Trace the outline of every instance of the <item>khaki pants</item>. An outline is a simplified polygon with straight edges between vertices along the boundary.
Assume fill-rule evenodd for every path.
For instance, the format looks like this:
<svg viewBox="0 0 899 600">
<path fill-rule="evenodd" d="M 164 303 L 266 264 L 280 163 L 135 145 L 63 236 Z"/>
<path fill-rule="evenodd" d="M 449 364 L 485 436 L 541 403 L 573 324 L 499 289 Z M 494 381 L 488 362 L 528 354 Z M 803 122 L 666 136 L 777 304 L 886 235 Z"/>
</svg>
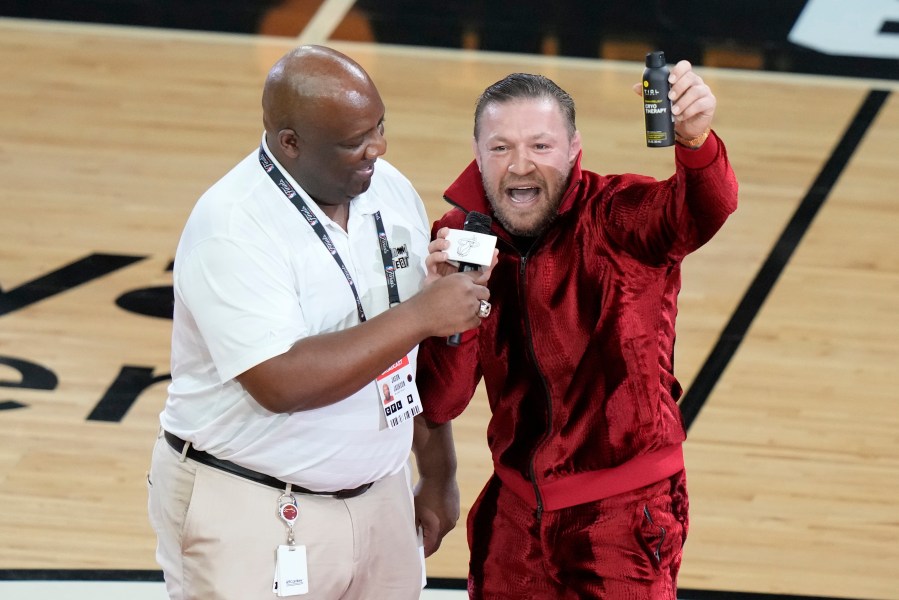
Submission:
<svg viewBox="0 0 899 600">
<path fill-rule="evenodd" d="M 180 457 L 161 436 L 156 442 L 148 477 L 149 517 L 158 539 L 156 558 L 163 570 L 168 594 L 174 600 L 272 600 L 276 547 L 286 543 L 287 531 L 277 512 L 280 491 Z M 300 512 L 294 527 L 295 544 L 307 546 L 309 594 L 297 597 L 306 600 L 366 599 L 403 600 L 420 598 L 423 566 L 416 535 L 408 469 L 377 482 L 361 496 L 344 500 L 326 496 L 295 494 Z"/>
</svg>

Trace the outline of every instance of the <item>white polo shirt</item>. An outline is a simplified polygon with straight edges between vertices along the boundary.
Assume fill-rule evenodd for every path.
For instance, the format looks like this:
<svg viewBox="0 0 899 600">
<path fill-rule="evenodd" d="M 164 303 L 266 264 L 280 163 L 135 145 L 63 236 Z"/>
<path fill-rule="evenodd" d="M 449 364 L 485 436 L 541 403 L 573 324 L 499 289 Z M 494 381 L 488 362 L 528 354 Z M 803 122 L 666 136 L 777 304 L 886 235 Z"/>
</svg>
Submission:
<svg viewBox="0 0 899 600">
<path fill-rule="evenodd" d="M 304 337 L 345 329 L 359 324 L 356 303 L 345 275 L 314 230 L 260 166 L 256 149 L 200 197 L 185 226 L 176 254 L 174 270 L 174 313 L 169 396 L 160 418 L 162 427 L 214 456 L 319 492 L 356 487 L 399 471 L 410 456 L 412 420 L 390 429 L 385 427 L 380 401 L 374 381 L 347 399 L 323 408 L 280 415 L 262 408 L 234 378 L 252 367 L 287 350 Z M 380 211 L 396 268 L 400 299 L 405 301 L 422 287 L 430 231 L 424 206 L 408 179 L 382 158 L 376 164 L 370 188 L 351 202 L 347 232 L 330 220 L 281 166 L 277 165 L 324 226 L 353 279 L 367 319 L 387 310 L 389 305 L 387 284 L 373 214 Z M 303 375 L 313 379 L 320 374 L 311 371 Z"/>
</svg>

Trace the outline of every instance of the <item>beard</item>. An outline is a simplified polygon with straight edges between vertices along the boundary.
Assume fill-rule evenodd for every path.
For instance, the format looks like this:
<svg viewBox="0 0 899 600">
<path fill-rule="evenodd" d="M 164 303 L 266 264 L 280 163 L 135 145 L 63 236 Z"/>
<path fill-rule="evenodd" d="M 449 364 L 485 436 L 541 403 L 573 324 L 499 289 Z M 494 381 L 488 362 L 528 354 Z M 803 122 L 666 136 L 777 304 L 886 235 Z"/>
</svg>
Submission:
<svg viewBox="0 0 899 600">
<path fill-rule="evenodd" d="M 563 194 L 567 186 L 568 174 L 558 173 L 553 182 L 537 181 L 540 197 L 535 205 L 525 208 L 519 208 L 510 198 L 506 190 L 520 184 L 507 180 L 495 185 L 488 181 L 482 172 L 482 180 L 486 195 L 495 217 L 505 229 L 509 233 L 515 236 L 534 238 L 541 234 L 558 217 L 558 209 L 562 201 Z M 531 180 L 528 185 L 535 185 Z"/>
</svg>

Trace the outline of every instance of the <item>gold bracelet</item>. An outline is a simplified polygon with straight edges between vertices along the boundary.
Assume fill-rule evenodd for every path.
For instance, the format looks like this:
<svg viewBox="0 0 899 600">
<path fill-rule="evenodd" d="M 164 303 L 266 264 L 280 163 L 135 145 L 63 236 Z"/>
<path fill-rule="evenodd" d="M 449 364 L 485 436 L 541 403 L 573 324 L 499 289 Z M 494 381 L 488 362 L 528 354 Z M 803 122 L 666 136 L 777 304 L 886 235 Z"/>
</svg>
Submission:
<svg viewBox="0 0 899 600">
<path fill-rule="evenodd" d="M 683 137 L 675 131 L 675 141 L 691 149 L 698 149 L 707 139 L 710 133 L 710 128 L 707 128 L 704 132 L 697 136 L 689 139 Z"/>
</svg>

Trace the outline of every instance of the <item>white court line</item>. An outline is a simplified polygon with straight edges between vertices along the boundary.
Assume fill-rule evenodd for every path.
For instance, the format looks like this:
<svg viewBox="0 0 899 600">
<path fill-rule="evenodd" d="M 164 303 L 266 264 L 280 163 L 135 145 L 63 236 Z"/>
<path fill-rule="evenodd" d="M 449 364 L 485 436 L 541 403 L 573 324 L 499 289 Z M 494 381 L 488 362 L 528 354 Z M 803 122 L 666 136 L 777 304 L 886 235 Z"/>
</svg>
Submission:
<svg viewBox="0 0 899 600">
<path fill-rule="evenodd" d="M 164 584 L 160 582 L 120 582 L 46 581 L 0 581 L 0 597 L 4 600 L 107 600 L 167 600 Z M 468 600 L 467 592 L 460 590 L 437 590 L 427 589 L 422 591 L 421 600 Z"/>
<path fill-rule="evenodd" d="M 328 40 L 334 31 L 355 3 L 355 0 L 325 0 L 307 25 L 300 33 L 296 41 L 301 44 L 320 44 Z"/>
</svg>

